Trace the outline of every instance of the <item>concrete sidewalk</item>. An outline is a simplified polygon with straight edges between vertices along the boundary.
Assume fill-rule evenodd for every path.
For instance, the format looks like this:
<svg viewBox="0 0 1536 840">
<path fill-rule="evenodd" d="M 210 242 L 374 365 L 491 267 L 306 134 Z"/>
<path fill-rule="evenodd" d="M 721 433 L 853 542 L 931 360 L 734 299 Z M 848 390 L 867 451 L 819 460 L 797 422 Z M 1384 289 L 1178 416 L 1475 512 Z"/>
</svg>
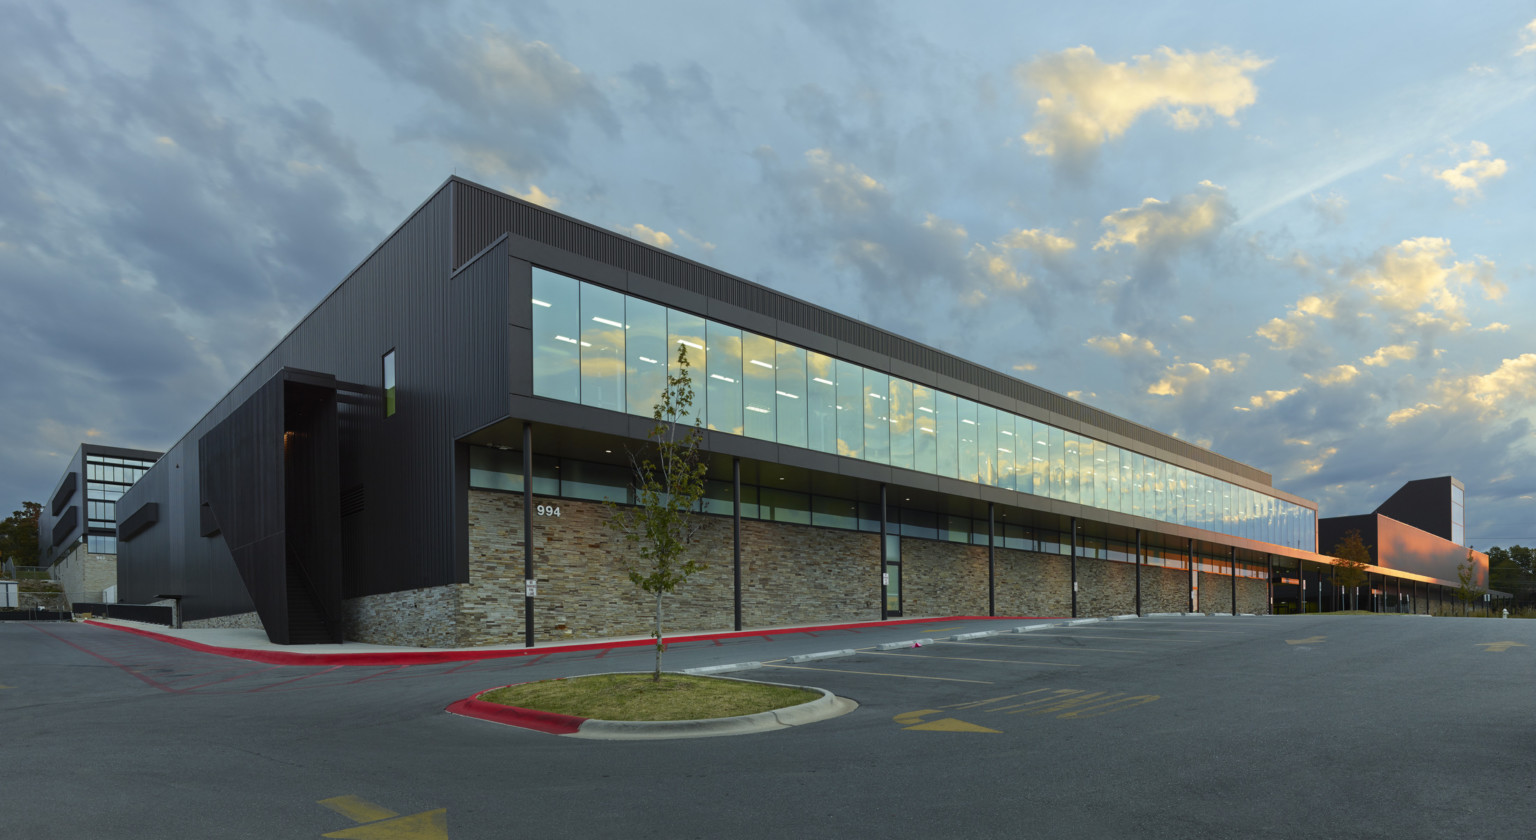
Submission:
<svg viewBox="0 0 1536 840">
<path fill-rule="evenodd" d="M 270 664 L 295 665 L 407 665 L 476 660 L 653 645 L 651 636 L 631 636 L 556 642 L 541 642 L 531 648 L 518 644 L 461 648 L 429 648 L 349 642 L 341 644 L 281 645 L 269 641 L 264 630 L 248 628 L 171 628 L 160 625 L 116 619 L 91 619 L 84 623 L 150 637 L 193 650 Z M 735 631 L 667 634 L 666 641 L 669 646 L 731 638 L 749 638 L 822 632 L 841 629 L 894 627 L 902 625 L 960 621 L 1036 620 L 1032 619 L 974 616 L 944 616 L 830 624 L 781 626 Z"/>
</svg>

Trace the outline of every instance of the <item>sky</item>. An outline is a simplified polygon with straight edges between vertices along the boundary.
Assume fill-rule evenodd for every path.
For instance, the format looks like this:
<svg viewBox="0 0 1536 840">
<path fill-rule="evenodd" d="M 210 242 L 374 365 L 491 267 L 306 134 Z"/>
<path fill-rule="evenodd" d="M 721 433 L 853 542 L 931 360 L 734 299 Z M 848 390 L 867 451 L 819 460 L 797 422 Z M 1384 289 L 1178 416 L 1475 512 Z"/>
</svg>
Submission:
<svg viewBox="0 0 1536 840">
<path fill-rule="evenodd" d="M 455 173 L 1016 376 L 1270 472 L 1277 488 L 1319 502 L 1322 516 L 1368 513 L 1407 480 L 1452 474 L 1467 484 L 1467 542 L 1482 550 L 1536 539 L 1536 7 L 1527 0 L 1474 3 L 888 3 L 328 2 L 7 0 L 0 59 L 0 514 L 49 496 L 80 442 L 166 450 L 417 205 Z"/>
</svg>

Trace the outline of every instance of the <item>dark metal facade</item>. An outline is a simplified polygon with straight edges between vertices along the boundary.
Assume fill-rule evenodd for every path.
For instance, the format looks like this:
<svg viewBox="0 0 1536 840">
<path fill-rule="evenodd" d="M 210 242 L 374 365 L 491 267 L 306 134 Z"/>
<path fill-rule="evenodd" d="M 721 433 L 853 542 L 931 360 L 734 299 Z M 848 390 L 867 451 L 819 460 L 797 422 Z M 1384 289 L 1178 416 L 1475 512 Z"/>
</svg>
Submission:
<svg viewBox="0 0 1536 840">
<path fill-rule="evenodd" d="M 87 534 L 88 528 L 86 481 L 86 458 L 97 456 L 143 460 L 153 460 L 160 457 L 161 453 L 150 451 L 85 443 L 80 445 L 72 455 L 66 470 L 40 513 L 39 522 L 39 554 L 37 565 L 50 566 L 59 559 Z"/>
<path fill-rule="evenodd" d="M 336 411 L 338 434 L 337 494 L 348 507 L 340 518 L 342 592 L 350 597 L 465 581 L 468 574 L 464 535 L 467 463 L 456 453 L 455 440 L 506 415 L 509 376 L 507 256 L 504 241 L 454 272 L 450 251 L 452 182 L 426 201 L 220 401 L 118 503 L 126 516 L 151 501 L 160 505 L 160 520 L 120 548 L 120 600 L 148 602 L 163 594 L 181 594 L 185 620 L 252 611 L 257 607 L 222 536 L 207 536 L 199 459 L 200 441 L 250 399 L 284 367 L 322 372 L 337 379 Z M 396 355 L 399 409 L 393 417 L 384 417 L 381 358 L 392 349 Z M 252 504 L 269 508 L 280 504 L 281 484 L 268 482 Z"/>
</svg>

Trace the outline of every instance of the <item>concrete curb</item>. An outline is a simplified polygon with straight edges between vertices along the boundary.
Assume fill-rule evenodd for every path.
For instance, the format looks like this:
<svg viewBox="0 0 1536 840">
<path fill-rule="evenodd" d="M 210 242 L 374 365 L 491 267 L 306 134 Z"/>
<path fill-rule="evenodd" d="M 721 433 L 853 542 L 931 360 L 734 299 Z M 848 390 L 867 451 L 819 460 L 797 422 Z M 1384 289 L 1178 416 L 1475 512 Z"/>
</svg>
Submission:
<svg viewBox="0 0 1536 840">
<path fill-rule="evenodd" d="M 803 704 L 750 715 L 711 719 L 676 721 L 613 721 L 578 717 L 480 701 L 478 697 L 496 688 L 489 689 L 449 705 L 445 710 L 453 714 L 557 735 L 590 740 L 658 740 L 742 735 L 780 730 L 841 716 L 859 708 L 857 703 L 820 688 L 726 677 L 716 677 L 726 680 L 792 687 L 818 693 L 821 697 Z"/>
<path fill-rule="evenodd" d="M 685 669 L 680 673 L 699 676 L 709 676 L 732 672 L 759 669 L 763 667 L 763 663 L 758 661 L 738 663 Z"/>
<path fill-rule="evenodd" d="M 843 649 L 841 650 L 827 651 L 809 654 L 797 655 L 788 657 L 786 661 L 792 664 L 798 664 L 809 662 L 852 656 L 856 654 L 856 651 L 852 649 Z"/>
</svg>

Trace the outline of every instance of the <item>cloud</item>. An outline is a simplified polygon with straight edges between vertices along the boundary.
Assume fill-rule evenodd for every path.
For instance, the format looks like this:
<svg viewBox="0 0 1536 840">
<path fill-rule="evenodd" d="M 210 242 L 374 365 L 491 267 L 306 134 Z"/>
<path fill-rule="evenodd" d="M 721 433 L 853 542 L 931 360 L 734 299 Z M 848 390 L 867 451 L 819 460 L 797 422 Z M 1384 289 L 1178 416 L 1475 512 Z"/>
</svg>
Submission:
<svg viewBox="0 0 1536 840">
<path fill-rule="evenodd" d="M 1143 355 L 1154 357 L 1161 355 L 1152 342 L 1144 338 L 1139 339 L 1134 336 L 1121 332 L 1118 336 L 1098 336 L 1087 339 L 1086 344 L 1113 356 L 1120 356 Z"/>
<path fill-rule="evenodd" d="M 673 238 L 665 232 L 655 230 L 643 224 L 637 223 L 630 226 L 618 229 L 622 233 L 647 244 L 666 249 L 673 250 L 675 244 Z"/>
<path fill-rule="evenodd" d="M 1510 328 L 1508 324 L 1497 322 L 1493 322 L 1485 326 L 1477 329 L 1480 332 L 1507 332 Z"/>
<path fill-rule="evenodd" d="M 1304 374 L 1305 378 L 1314 381 L 1323 386 L 1331 386 L 1345 384 L 1352 381 L 1360 375 L 1360 370 L 1353 365 L 1341 364 L 1317 374 Z"/>
<path fill-rule="evenodd" d="M 1345 220 L 1345 211 L 1349 204 L 1347 199 L 1335 192 L 1331 192 L 1325 197 L 1320 197 L 1315 194 L 1310 194 L 1311 209 L 1324 221 L 1333 225 L 1341 225 Z"/>
<path fill-rule="evenodd" d="M 1522 45 L 1516 52 L 1516 56 L 1532 52 L 1536 52 L 1536 19 L 1534 19 L 1520 30 L 1520 36 Z"/>
<path fill-rule="evenodd" d="M 1170 202 L 1163 202 L 1155 198 L 1146 198 L 1139 207 L 1122 209 L 1103 218 L 1100 222 L 1106 231 L 1094 246 L 1094 250 L 1109 250 L 1121 245 L 1129 245 L 1139 250 L 1164 250 L 1202 239 L 1233 222 L 1235 215 L 1223 188 L 1207 180 L 1200 183 L 1201 190 L 1177 197 Z"/>
<path fill-rule="evenodd" d="M 508 190 L 512 195 L 535 204 L 551 209 L 556 209 L 560 203 L 559 199 L 553 197 L 544 192 L 538 185 L 530 185 L 527 191 Z"/>
<path fill-rule="evenodd" d="M 1180 362 L 1166 367 L 1163 377 L 1147 388 L 1146 393 L 1155 396 L 1180 396 L 1194 386 L 1204 382 L 1216 374 L 1232 374 L 1246 365 L 1247 357 L 1242 356 L 1237 359 L 1216 359 L 1209 366 L 1196 362 Z"/>
<path fill-rule="evenodd" d="M 1414 343 L 1385 346 L 1380 348 L 1372 354 L 1361 359 L 1362 363 L 1368 366 L 1387 366 L 1393 361 L 1403 361 L 1410 360 L 1416 357 L 1418 352 L 1418 345 Z"/>
<path fill-rule="evenodd" d="M 1301 388 L 1293 388 L 1288 390 L 1266 390 L 1263 394 L 1251 396 L 1249 400 L 1249 407 L 1256 409 L 1260 409 L 1272 406 L 1299 392 Z"/>
<path fill-rule="evenodd" d="M 1249 75 L 1271 63 L 1249 54 L 1235 54 L 1226 49 L 1201 53 L 1176 51 L 1164 46 L 1153 54 L 1135 56 L 1132 62 L 1105 63 L 1087 46 L 1079 46 L 1034 59 L 1015 68 L 1015 81 L 1023 88 L 1045 93 L 1035 103 L 1035 126 L 1022 136 L 1033 155 L 1080 158 L 1121 135 L 1148 110 L 1161 109 L 1175 130 L 1190 130 L 1209 123 L 1212 114 L 1233 123 L 1236 113 L 1254 103 L 1258 90 Z"/>
<path fill-rule="evenodd" d="M 1000 238 L 996 244 L 1002 248 L 1034 251 L 1050 255 L 1061 255 L 1076 248 L 1076 242 L 1070 238 L 1058 235 L 1053 232 L 1038 230 L 1020 229 Z"/>
<path fill-rule="evenodd" d="M 524 39 L 516 32 L 487 23 L 466 31 L 437 4 L 414 4 L 384 14 L 362 5 L 318 1 L 284 3 L 287 14 L 347 41 L 385 77 L 425 94 L 423 105 L 395 109 L 401 116 L 396 130 L 399 139 L 440 143 L 484 180 L 531 179 L 566 161 L 574 128 L 584 121 L 614 139 L 620 134 L 620 120 L 602 85 L 545 42 Z"/>
<path fill-rule="evenodd" d="M 1481 286 L 1485 298 L 1496 299 L 1504 293 L 1504 286 L 1494 276 L 1495 265 L 1481 256 L 1467 262 L 1454 261 L 1455 254 L 1448 239 L 1433 237 L 1420 237 L 1403 241 L 1378 253 L 1369 265 L 1355 274 L 1350 283 L 1369 294 L 1371 304 L 1416 325 L 1440 324 L 1456 330 L 1468 326 L 1463 315 L 1465 287 L 1474 284 Z"/>
<path fill-rule="evenodd" d="M 1436 172 L 1433 176 L 1446 184 L 1447 188 L 1457 193 L 1457 201 L 1464 203 L 1472 198 L 1481 196 L 1481 187 L 1485 182 L 1503 177 L 1508 171 L 1507 162 L 1501 158 L 1492 158 L 1490 148 L 1484 143 L 1474 141 L 1468 147 L 1470 157 L 1449 168 Z"/>
</svg>

